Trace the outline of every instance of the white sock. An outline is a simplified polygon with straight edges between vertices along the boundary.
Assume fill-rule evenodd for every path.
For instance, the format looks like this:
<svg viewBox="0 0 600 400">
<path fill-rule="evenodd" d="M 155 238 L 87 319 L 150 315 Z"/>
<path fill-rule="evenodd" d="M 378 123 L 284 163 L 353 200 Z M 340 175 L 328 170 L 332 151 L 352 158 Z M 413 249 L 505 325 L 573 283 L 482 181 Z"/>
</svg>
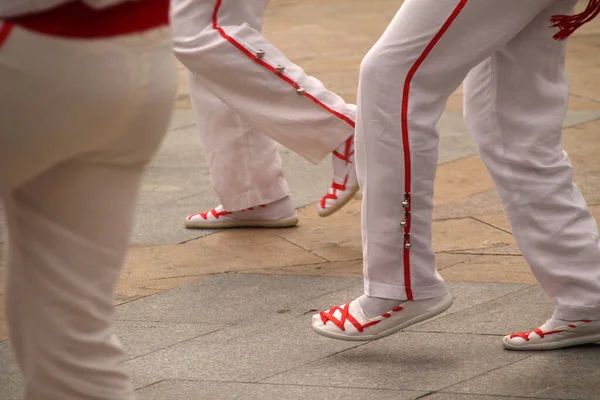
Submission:
<svg viewBox="0 0 600 400">
<path fill-rule="evenodd" d="M 578 321 L 570 321 L 552 318 L 550 318 L 539 328 L 544 332 L 546 332 L 554 330 L 560 327 L 564 327 Z"/>
<path fill-rule="evenodd" d="M 377 317 L 385 313 L 390 311 L 396 307 L 406 301 L 403 300 L 381 298 L 364 295 L 358 298 L 358 300 L 361 307 L 366 317 L 370 319 Z"/>
<path fill-rule="evenodd" d="M 406 300 L 391 299 L 381 298 L 365 295 L 358 298 L 359 303 L 361 306 L 366 317 L 370 319 L 380 316 L 385 313 L 392 311 L 397 306 L 410 302 L 412 310 L 421 310 L 424 314 L 438 305 L 442 297 L 446 296 L 449 294 L 447 293 L 441 296 L 427 299 L 406 301 Z"/>
<path fill-rule="evenodd" d="M 274 220 L 290 218 L 296 216 L 296 211 L 290 196 L 287 196 L 274 202 L 263 205 L 254 206 L 249 209 L 231 212 L 231 213 L 221 218 L 225 220 Z M 217 207 L 217 211 L 223 211 L 223 206 Z"/>
</svg>

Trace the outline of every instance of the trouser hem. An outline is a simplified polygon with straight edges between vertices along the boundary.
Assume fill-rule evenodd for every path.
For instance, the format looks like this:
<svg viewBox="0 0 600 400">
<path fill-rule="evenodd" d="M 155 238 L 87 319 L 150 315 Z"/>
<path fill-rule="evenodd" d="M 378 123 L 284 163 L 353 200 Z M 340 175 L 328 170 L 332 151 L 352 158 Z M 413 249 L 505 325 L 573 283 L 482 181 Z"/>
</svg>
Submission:
<svg viewBox="0 0 600 400">
<path fill-rule="evenodd" d="M 406 287 L 403 285 L 393 285 L 370 281 L 365 278 L 364 287 L 364 291 L 366 295 L 383 298 L 401 300 L 407 300 Z M 413 286 L 412 288 L 413 300 L 420 300 L 438 297 L 444 295 L 448 292 L 444 281 L 437 284 L 429 286 Z"/>
<path fill-rule="evenodd" d="M 274 202 L 290 195 L 289 186 L 287 182 L 284 178 L 280 178 L 274 183 L 267 187 L 252 186 L 251 188 L 244 192 L 236 194 L 224 196 L 219 196 L 220 202 L 224 209 L 231 212 L 243 210 L 244 209 Z"/>
<path fill-rule="evenodd" d="M 596 306 L 585 307 L 564 305 L 557 305 L 552 318 L 564 320 L 569 321 L 588 320 L 592 320 L 596 321 L 600 320 L 600 305 Z"/>
</svg>

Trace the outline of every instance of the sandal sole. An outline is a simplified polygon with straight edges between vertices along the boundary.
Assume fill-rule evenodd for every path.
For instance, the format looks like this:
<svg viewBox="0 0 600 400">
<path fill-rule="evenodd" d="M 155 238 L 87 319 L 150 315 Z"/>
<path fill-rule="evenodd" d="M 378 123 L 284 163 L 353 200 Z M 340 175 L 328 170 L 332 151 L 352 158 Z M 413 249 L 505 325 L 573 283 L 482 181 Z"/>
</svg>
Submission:
<svg viewBox="0 0 600 400">
<path fill-rule="evenodd" d="M 283 228 L 292 227 L 298 224 L 299 220 L 297 217 L 280 220 L 265 220 L 233 221 L 211 222 L 203 222 L 185 221 L 184 225 L 188 229 L 216 229 L 239 228 Z"/>
</svg>

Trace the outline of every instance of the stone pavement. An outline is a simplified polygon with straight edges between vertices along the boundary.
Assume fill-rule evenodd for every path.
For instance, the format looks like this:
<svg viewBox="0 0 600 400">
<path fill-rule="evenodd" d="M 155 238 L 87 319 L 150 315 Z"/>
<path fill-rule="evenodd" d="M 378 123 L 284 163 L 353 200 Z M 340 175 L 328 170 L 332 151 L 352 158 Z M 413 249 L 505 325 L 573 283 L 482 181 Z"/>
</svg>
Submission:
<svg viewBox="0 0 600 400">
<path fill-rule="evenodd" d="M 315 167 L 283 148 L 282 153 L 301 221 L 297 228 L 274 230 L 187 231 L 181 226 L 184 215 L 213 207 L 215 203 L 182 76 L 181 89 L 169 135 L 145 180 L 131 249 L 118 288 L 117 327 L 127 350 L 126 367 L 134 379 L 140 399 L 156 400 L 239 399 L 430 399 L 434 400 L 569 399 L 600 399 L 600 344 L 558 351 L 534 353 L 507 352 L 501 348 L 500 339 L 505 333 L 531 329 L 544 321 L 553 308 L 538 287 L 514 241 L 487 172 L 476 154 L 461 119 L 462 90 L 453 94 L 439 126 L 441 135 L 440 163 L 436 185 L 434 239 L 438 267 L 456 300 L 452 308 L 442 315 L 380 341 L 365 344 L 332 341 L 312 333 L 309 316 L 317 310 L 350 300 L 361 293 L 360 195 L 336 215 L 319 219 L 311 204 L 318 199 L 329 183 L 329 162 Z M 273 0 L 267 11 L 265 33 L 293 59 L 351 102 L 355 98 L 358 67 L 362 57 L 382 31 L 400 3 L 392 0 L 327 0 Z M 575 178 L 597 219 L 600 215 L 600 19 L 580 30 L 568 44 L 568 66 L 572 89 L 563 144 L 575 166 Z M 19 399 L 21 379 L 10 355 L 4 320 L 0 316 L 0 400 Z"/>
</svg>

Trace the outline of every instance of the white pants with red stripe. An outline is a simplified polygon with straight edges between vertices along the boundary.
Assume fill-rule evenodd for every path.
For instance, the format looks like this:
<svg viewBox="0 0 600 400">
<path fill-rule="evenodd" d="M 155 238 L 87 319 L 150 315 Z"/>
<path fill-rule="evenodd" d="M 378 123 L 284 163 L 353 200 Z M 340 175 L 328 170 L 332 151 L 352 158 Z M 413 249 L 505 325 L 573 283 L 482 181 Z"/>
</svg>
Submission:
<svg viewBox="0 0 600 400">
<path fill-rule="evenodd" d="M 176 72 L 172 56 L 171 37 L 168 27 L 139 34 L 92 40 L 75 40 L 46 36 L 0 23 L 0 69 L 0 198 L 6 219 L 5 272 L 5 302 L 10 341 L 24 378 L 26 400 L 56 399 L 67 400 L 133 400 L 133 387 L 120 365 L 124 352 L 114 333 L 114 290 L 127 248 L 140 181 L 145 167 L 155 153 L 167 129 L 176 93 Z"/>
<path fill-rule="evenodd" d="M 269 0 L 172 0 L 172 20 L 174 32 L 175 54 L 189 71 L 188 78 L 193 106 L 207 155 L 213 185 L 225 209 L 233 211 L 271 202 L 286 196 L 290 192 L 284 176 L 276 142 L 280 143 L 314 163 L 318 163 L 354 133 L 355 110 L 337 95 L 327 90 L 320 81 L 306 74 L 301 68 L 290 61 L 272 44 L 261 36 L 263 14 Z"/>
<path fill-rule="evenodd" d="M 465 80 L 465 118 L 482 158 L 493 178 L 519 247 L 541 285 L 556 302 L 555 317 L 563 319 L 600 319 L 600 249 L 596 224 L 573 180 L 571 163 L 561 147 L 561 129 L 567 107 L 568 87 L 565 70 L 565 43 L 552 39 L 557 30 L 549 28 L 551 15 L 572 13 L 575 0 L 406 0 L 383 35 L 366 56 L 361 66 L 356 139 L 357 170 L 364 195 L 362 223 L 363 229 L 365 292 L 372 296 L 400 299 L 423 299 L 442 295 L 446 290 L 443 280 L 436 270 L 432 241 L 433 184 L 436 172 L 438 149 L 437 123 L 448 97 Z"/>
</svg>

